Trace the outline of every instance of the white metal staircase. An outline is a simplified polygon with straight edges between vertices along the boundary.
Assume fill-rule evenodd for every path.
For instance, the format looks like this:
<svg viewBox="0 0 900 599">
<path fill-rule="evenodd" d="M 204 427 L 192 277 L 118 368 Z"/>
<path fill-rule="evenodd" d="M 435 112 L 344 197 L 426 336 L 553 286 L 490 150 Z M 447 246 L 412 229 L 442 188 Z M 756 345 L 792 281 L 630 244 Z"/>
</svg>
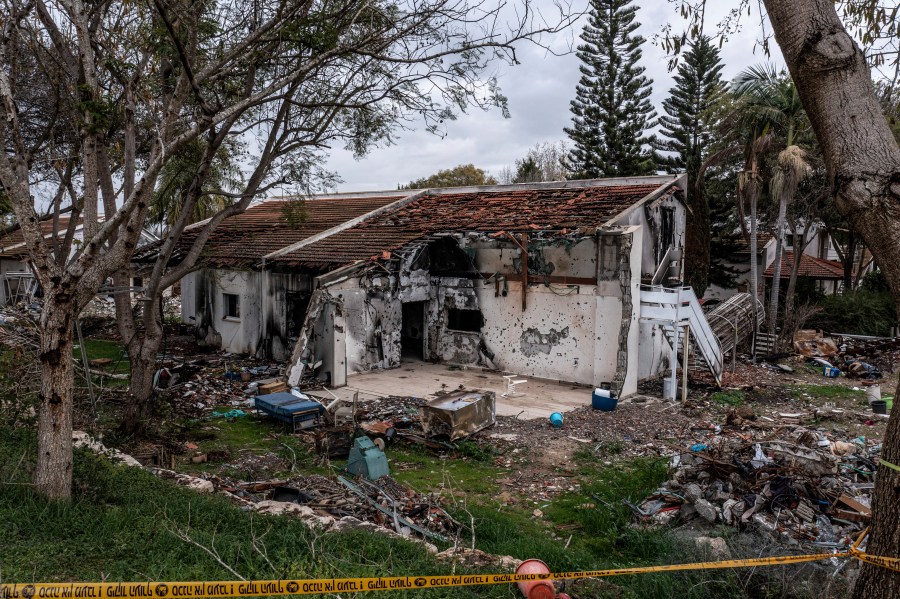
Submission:
<svg viewBox="0 0 900 599">
<path fill-rule="evenodd" d="M 690 327 L 690 348 L 695 357 L 707 367 L 720 385 L 724 366 L 724 359 L 720 342 L 709 324 L 691 287 L 642 286 L 640 299 L 641 303 L 641 321 L 659 324 L 672 349 L 672 376 L 673 382 L 671 390 L 673 399 L 677 385 L 675 374 L 677 367 L 677 358 L 683 348 L 684 326 Z"/>
</svg>

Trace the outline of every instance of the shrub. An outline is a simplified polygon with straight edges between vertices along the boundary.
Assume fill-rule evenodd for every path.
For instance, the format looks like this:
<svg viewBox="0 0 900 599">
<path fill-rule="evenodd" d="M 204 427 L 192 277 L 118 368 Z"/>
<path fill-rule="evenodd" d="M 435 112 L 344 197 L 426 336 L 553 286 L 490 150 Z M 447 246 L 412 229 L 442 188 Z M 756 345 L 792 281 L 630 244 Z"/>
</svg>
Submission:
<svg viewBox="0 0 900 599">
<path fill-rule="evenodd" d="M 822 329 L 830 332 L 882 336 L 890 335 L 891 329 L 897 322 L 897 317 L 894 299 L 888 291 L 874 291 L 864 288 L 859 290 L 825 297 L 820 304 L 822 311 L 809 320 L 809 326 Z"/>
</svg>

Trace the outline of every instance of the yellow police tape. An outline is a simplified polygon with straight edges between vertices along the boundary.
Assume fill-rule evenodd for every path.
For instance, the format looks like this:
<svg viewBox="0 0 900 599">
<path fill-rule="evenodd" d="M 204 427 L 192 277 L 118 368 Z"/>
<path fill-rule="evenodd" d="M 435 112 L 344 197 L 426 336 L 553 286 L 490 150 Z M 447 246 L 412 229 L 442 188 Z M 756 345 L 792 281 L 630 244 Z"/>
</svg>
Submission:
<svg viewBox="0 0 900 599">
<path fill-rule="evenodd" d="M 483 574 L 440 576 L 414 576 L 362 578 L 196 582 L 135 582 L 0 584 L 0 599 L 30 599 L 34 597 L 57 599 L 84 598 L 129 598 L 152 599 L 213 598 L 319 594 L 324 593 L 405 590 L 481 585 L 509 584 L 519 582 L 542 580 L 566 580 L 640 574 L 644 573 L 782 565 L 838 558 L 854 557 L 868 563 L 900 572 L 900 559 L 869 555 L 857 549 L 858 543 L 845 552 L 728 560 L 722 561 L 544 574 Z"/>
</svg>

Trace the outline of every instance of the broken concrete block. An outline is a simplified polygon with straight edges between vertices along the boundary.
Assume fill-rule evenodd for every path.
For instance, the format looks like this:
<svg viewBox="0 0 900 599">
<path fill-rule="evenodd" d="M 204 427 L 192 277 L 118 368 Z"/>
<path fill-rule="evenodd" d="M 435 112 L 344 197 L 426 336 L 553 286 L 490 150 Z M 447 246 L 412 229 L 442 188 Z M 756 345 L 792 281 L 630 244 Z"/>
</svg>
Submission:
<svg viewBox="0 0 900 599">
<path fill-rule="evenodd" d="M 273 515 L 289 515 L 298 518 L 309 526 L 328 528 L 334 525 L 335 519 L 329 516 L 320 516 L 309 507 L 290 502 L 284 502 L 278 501 L 266 500 L 258 503 L 255 506 L 256 511 L 262 514 Z"/>
<path fill-rule="evenodd" d="M 698 549 L 702 551 L 708 551 L 713 558 L 720 559 L 729 559 L 731 555 L 725 539 L 718 537 L 704 537 L 695 537 L 695 543 Z"/>
<path fill-rule="evenodd" d="M 696 509 L 693 505 L 689 504 L 685 504 L 680 507 L 679 513 L 682 519 L 686 520 L 694 517 L 697 513 Z"/>
<path fill-rule="evenodd" d="M 701 517 L 711 523 L 715 523 L 718 517 L 718 509 L 705 499 L 699 499 L 694 504 L 694 506 Z"/>
<path fill-rule="evenodd" d="M 691 483 L 684 486 L 683 494 L 691 503 L 695 503 L 703 498 L 703 490 L 697 483 Z"/>
<path fill-rule="evenodd" d="M 142 468 L 142 464 L 132 456 L 124 453 L 116 449 L 108 448 L 101 442 L 93 438 L 84 431 L 73 431 L 72 435 L 73 443 L 73 447 L 85 447 L 99 455 L 103 455 L 115 461 L 121 462 L 128 466 Z"/>
</svg>

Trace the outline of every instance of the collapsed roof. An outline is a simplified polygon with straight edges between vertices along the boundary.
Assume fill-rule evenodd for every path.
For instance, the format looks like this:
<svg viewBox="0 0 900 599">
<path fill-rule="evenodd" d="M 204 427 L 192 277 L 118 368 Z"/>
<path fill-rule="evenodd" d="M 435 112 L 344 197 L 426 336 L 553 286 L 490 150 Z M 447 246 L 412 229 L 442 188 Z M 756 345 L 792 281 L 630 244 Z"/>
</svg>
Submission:
<svg viewBox="0 0 900 599">
<path fill-rule="evenodd" d="M 266 255 L 388 205 L 407 195 L 408 191 L 394 194 L 386 193 L 313 197 L 298 204 L 293 203 L 290 198 L 280 198 L 267 200 L 249 208 L 245 212 L 226 219 L 218 225 L 206 242 L 199 261 L 202 265 L 210 267 L 251 267 L 261 262 Z M 186 228 L 174 251 L 170 262 L 175 265 L 183 259 L 202 230 L 205 221 Z M 156 260 L 160 243 L 148 246 L 134 255 L 136 263 Z"/>
<path fill-rule="evenodd" d="M 338 267 L 357 261 L 380 257 L 386 252 L 392 252 L 416 240 L 439 233 L 477 231 L 482 233 L 548 231 L 563 233 L 582 230 L 590 233 L 660 188 L 660 183 L 586 186 L 582 187 L 543 187 L 520 189 L 508 185 L 496 190 L 483 188 L 473 191 L 438 190 L 423 194 L 404 205 L 312 243 L 278 252 L 266 259 L 281 266 Z"/>
<path fill-rule="evenodd" d="M 356 262 L 380 258 L 410 243 L 436 234 L 462 232 L 500 233 L 535 232 L 566 234 L 580 231 L 589 234 L 646 200 L 677 190 L 677 176 L 650 176 L 629 178 L 461 188 L 452 188 L 314 196 L 303 203 L 304 220 L 292 224 L 285 216 L 286 199 L 266 200 L 222 222 L 212 234 L 204 248 L 199 264 L 209 267 L 250 267 L 273 266 L 286 269 L 298 267 L 326 271 Z M 171 260 L 176 264 L 187 252 L 199 233 L 203 222 L 186 229 Z M 155 259 L 158 244 L 153 244 L 134 257 L 139 262 Z"/>
</svg>

